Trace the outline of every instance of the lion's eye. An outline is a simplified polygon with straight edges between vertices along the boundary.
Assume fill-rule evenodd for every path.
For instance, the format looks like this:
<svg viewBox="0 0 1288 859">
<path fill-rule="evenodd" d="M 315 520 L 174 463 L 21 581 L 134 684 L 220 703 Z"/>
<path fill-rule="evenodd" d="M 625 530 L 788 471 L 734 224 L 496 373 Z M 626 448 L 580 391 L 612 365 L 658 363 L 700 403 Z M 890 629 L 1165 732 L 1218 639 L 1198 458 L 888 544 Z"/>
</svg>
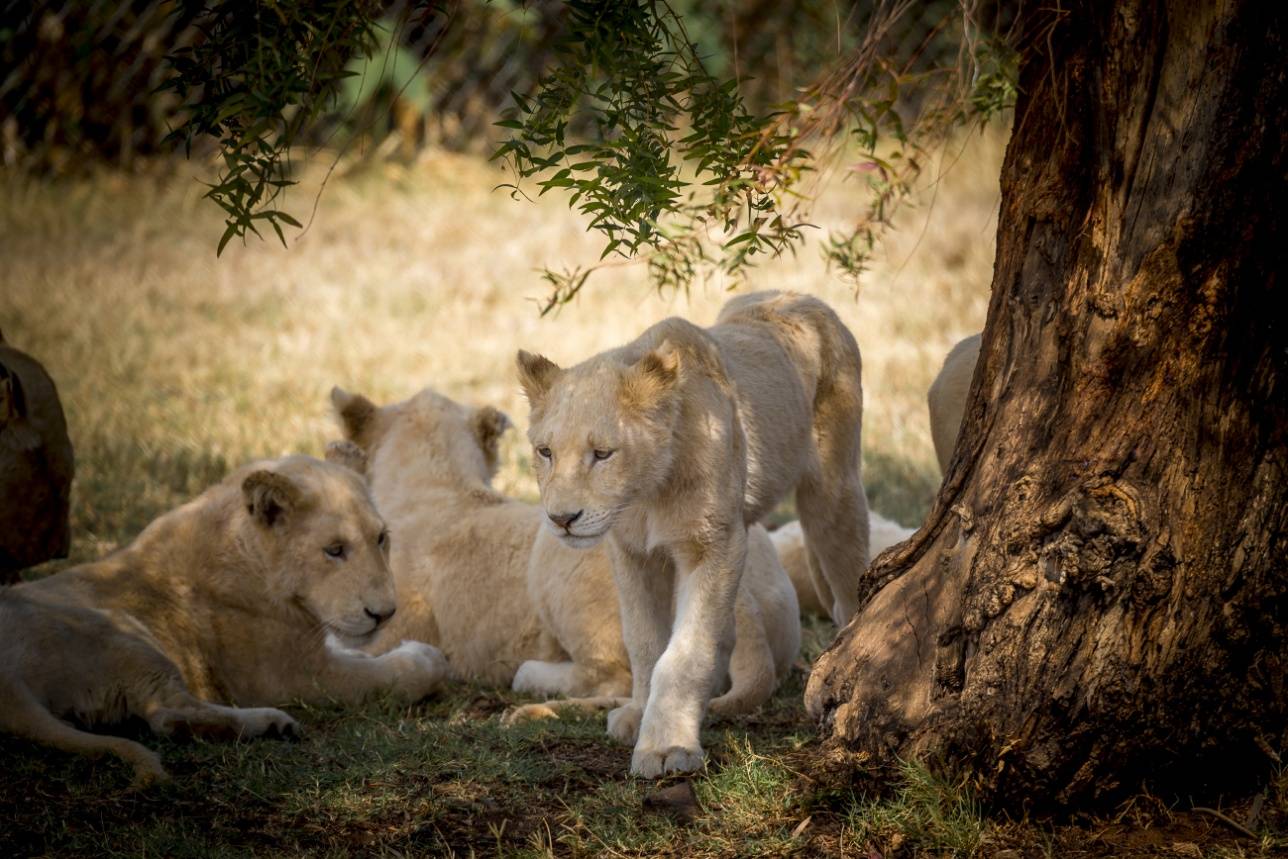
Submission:
<svg viewBox="0 0 1288 859">
<path fill-rule="evenodd" d="M 551 460 L 552 454 L 550 448 L 542 446 L 537 448 L 537 453 L 543 458 L 547 460 Z"/>
<path fill-rule="evenodd" d="M 386 530 L 380 533 L 377 540 L 379 548 L 386 549 L 389 547 L 390 539 L 389 532 Z"/>
<path fill-rule="evenodd" d="M 614 454 L 615 450 L 609 450 L 595 449 L 593 452 L 594 459 L 597 461 L 603 461 L 609 459 Z"/>
<path fill-rule="evenodd" d="M 335 559 L 344 559 L 347 551 L 346 545 L 340 541 L 327 546 L 323 550 L 328 557 Z"/>
</svg>

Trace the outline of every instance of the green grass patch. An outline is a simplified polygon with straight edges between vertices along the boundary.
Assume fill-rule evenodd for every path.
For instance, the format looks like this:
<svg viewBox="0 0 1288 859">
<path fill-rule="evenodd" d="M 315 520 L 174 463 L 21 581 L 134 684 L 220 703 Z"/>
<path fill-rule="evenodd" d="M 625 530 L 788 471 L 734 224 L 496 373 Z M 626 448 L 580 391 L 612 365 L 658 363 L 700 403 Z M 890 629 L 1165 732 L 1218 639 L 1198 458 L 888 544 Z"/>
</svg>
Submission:
<svg viewBox="0 0 1288 859">
<path fill-rule="evenodd" d="M 951 782 L 935 775 L 921 762 L 902 762 L 899 767 L 898 786 L 891 798 L 857 803 L 846 816 L 846 824 L 856 843 L 880 845 L 883 852 L 895 851 L 904 846 L 942 856 L 971 857 L 979 851 L 985 828 L 981 810 L 963 781 Z"/>
</svg>

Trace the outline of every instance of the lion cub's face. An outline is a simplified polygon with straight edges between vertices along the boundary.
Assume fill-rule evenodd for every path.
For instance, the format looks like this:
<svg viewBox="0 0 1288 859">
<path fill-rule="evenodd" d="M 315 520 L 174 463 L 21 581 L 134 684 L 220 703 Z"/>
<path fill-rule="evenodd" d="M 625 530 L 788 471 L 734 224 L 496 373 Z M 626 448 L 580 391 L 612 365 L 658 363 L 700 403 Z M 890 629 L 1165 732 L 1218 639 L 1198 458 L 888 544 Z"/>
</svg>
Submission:
<svg viewBox="0 0 1288 859">
<path fill-rule="evenodd" d="M 569 547 L 587 548 L 596 544 L 609 532 L 620 513 L 637 501 L 647 498 L 665 479 L 672 461 L 671 436 L 677 408 L 673 395 L 678 371 L 677 357 L 669 351 L 653 351 L 629 368 L 605 359 L 595 359 L 565 371 L 543 357 L 520 351 L 518 358 L 520 379 L 531 405 L 530 441 L 547 524 Z"/>
<path fill-rule="evenodd" d="M 389 534 L 372 504 L 362 479 L 348 468 L 303 457 L 292 457 L 246 475 L 242 483 L 243 500 L 271 578 L 280 599 L 300 606 L 325 629 L 350 645 L 364 644 L 395 611 L 395 588 L 388 562 Z"/>
<path fill-rule="evenodd" d="M 473 486 L 490 483 L 498 465 L 500 438 L 511 425 L 508 416 L 489 405 L 477 409 L 454 401 L 428 388 L 402 402 L 379 407 L 363 396 L 337 388 L 332 389 L 331 399 L 346 440 L 353 445 L 360 460 L 354 467 L 367 476 L 382 504 L 397 487 L 416 491 L 427 485 Z"/>
</svg>

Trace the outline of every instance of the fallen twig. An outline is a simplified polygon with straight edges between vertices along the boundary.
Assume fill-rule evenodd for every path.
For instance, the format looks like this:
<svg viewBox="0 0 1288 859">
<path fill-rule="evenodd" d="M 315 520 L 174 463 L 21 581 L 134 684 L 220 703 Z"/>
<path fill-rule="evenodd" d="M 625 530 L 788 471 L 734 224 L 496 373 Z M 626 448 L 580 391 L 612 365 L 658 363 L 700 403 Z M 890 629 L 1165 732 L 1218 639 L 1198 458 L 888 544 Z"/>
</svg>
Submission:
<svg viewBox="0 0 1288 859">
<path fill-rule="evenodd" d="M 1259 840 L 1259 837 L 1251 830 L 1221 812 L 1209 807 L 1193 806 L 1191 811 L 1204 814 L 1211 816 L 1224 823 L 1231 828 L 1248 837 L 1254 840 Z"/>
</svg>

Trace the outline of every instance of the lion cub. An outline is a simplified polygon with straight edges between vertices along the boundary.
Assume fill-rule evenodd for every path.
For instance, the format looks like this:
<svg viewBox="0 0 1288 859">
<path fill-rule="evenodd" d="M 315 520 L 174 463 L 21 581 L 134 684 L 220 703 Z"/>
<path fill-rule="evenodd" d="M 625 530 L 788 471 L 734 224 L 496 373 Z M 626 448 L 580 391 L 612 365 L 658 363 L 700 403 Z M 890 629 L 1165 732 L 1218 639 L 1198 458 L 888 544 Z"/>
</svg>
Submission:
<svg viewBox="0 0 1288 859">
<path fill-rule="evenodd" d="M 232 707 L 210 702 L 268 705 L 299 698 L 352 700 L 385 689 L 415 700 L 435 690 L 446 672 L 442 654 L 428 645 L 408 641 L 384 658 L 355 655 L 343 647 L 365 644 L 395 611 L 394 588 L 387 562 L 388 536 L 359 476 L 341 466 L 302 456 L 247 465 L 192 501 L 152 522 L 130 545 L 104 559 L 0 591 L 0 729 L 57 748 L 91 756 L 112 753 L 134 766 L 136 785 L 166 777 L 157 755 L 127 739 L 87 733 L 62 720 L 105 725 L 140 716 L 154 732 L 239 737 L 293 733 L 298 727 L 287 713 L 266 707 Z"/>
<path fill-rule="evenodd" d="M 473 409 L 426 388 L 406 401 L 380 407 L 364 397 L 335 388 L 331 398 L 347 440 L 358 447 L 351 464 L 366 471 L 375 501 L 395 537 L 391 564 L 398 589 L 399 614 L 372 646 L 403 637 L 421 638 L 444 648 L 455 674 L 537 694 L 588 697 L 592 700 L 530 705 L 511 712 L 509 721 L 549 716 L 563 706 L 611 706 L 630 693 L 631 680 L 609 557 L 602 549 L 583 552 L 568 548 L 543 527 L 544 514 L 539 506 L 504 497 L 490 487 L 497 465 L 499 436 L 511 425 L 506 415 L 489 406 Z M 800 650 L 799 612 L 791 584 L 766 533 L 758 527 L 751 532 L 752 553 L 737 601 L 736 638 L 726 691 L 711 707 L 725 716 L 754 710 L 771 696 Z"/>
<path fill-rule="evenodd" d="M 856 610 L 858 579 L 867 566 L 867 506 L 859 474 L 861 408 L 860 355 L 854 338 L 831 309 L 812 297 L 772 292 L 737 297 L 724 306 L 714 327 L 703 329 L 677 318 L 663 320 L 631 343 L 564 370 L 542 356 L 518 352 L 519 379 L 531 405 L 530 440 L 547 524 L 568 547 L 589 548 L 608 536 L 633 678 L 633 701 L 609 714 L 609 734 L 634 746 L 630 772 L 647 777 L 702 767 L 699 731 L 710 698 L 726 669 L 732 648 L 734 607 L 747 553 L 747 530 L 793 487 L 811 561 L 821 570 L 820 584 L 828 588 L 833 620 L 844 625 Z"/>
<path fill-rule="evenodd" d="M 769 535 L 780 561 L 793 585 L 802 614 L 826 616 L 829 610 L 810 570 L 808 556 L 800 521 L 793 520 L 784 524 Z M 869 557 L 874 558 L 886 549 L 908 539 L 915 531 L 886 518 L 869 507 Z"/>
<path fill-rule="evenodd" d="M 947 474 L 965 412 L 970 388 L 982 341 L 982 333 L 977 333 L 961 340 L 949 351 L 940 370 L 928 391 L 927 399 L 933 441 L 942 476 Z"/>
</svg>

